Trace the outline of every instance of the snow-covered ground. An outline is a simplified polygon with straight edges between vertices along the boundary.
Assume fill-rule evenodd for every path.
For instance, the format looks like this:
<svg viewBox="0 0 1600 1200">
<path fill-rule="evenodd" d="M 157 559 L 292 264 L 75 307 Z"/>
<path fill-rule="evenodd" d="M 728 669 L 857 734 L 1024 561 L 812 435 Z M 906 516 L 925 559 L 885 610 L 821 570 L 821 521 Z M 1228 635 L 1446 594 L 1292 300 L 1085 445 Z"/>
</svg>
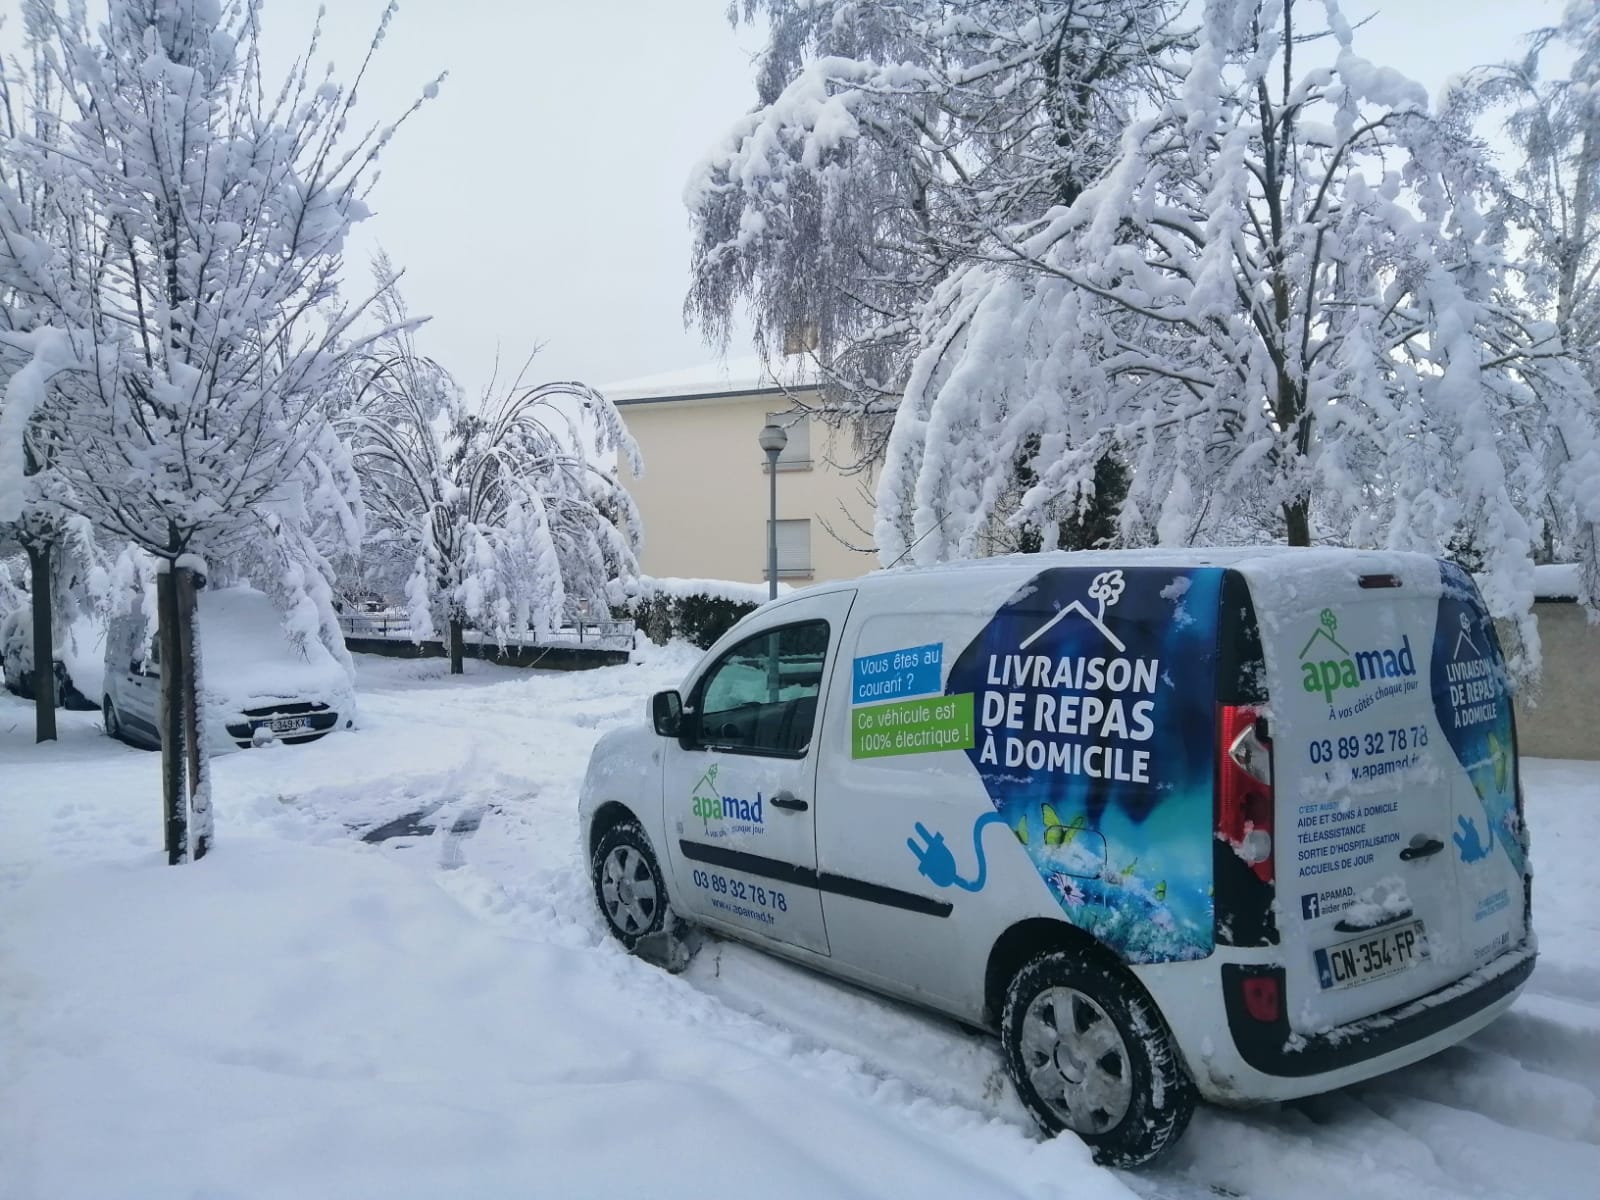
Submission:
<svg viewBox="0 0 1600 1200">
<path fill-rule="evenodd" d="M 1036 1141 L 988 1038 L 714 939 L 680 978 L 627 957 L 604 937 L 578 847 L 574 799 L 591 744 L 604 728 L 642 717 L 646 694 L 677 682 L 696 653 L 676 646 L 635 665 L 573 675 L 519 672 L 471 662 L 464 680 L 443 676 L 443 663 L 359 659 L 364 729 L 307 746 L 242 752 L 216 761 L 217 852 L 190 870 L 160 866 L 156 757 L 105 740 L 95 714 L 62 714 L 62 742 L 35 749 L 29 708 L 0 695 L 0 1197 L 12 1200 L 130 1197 L 731 1196 L 1310 1198 L 1585 1197 L 1600 1177 L 1600 921 L 1592 856 L 1600 840 L 1600 764 L 1526 763 L 1543 958 L 1514 1011 L 1464 1045 L 1392 1076 L 1320 1098 L 1243 1113 L 1204 1108 L 1176 1153 L 1138 1174 L 1102 1171 L 1073 1137 Z"/>
</svg>

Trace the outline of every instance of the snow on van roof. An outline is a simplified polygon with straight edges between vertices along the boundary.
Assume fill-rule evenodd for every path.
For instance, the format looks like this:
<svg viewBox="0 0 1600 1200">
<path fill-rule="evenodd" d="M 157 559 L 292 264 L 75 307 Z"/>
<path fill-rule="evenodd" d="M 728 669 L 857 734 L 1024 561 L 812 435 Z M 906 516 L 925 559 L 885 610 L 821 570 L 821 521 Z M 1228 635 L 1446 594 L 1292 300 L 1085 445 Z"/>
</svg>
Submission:
<svg viewBox="0 0 1600 1200">
<path fill-rule="evenodd" d="M 1246 564 L 1275 564 L 1292 557 L 1296 565 L 1314 569 L 1349 566 L 1353 559 L 1365 560 L 1375 569 L 1386 563 L 1418 563 L 1435 561 L 1428 555 L 1412 552 L 1321 547 L 1308 548 L 1277 545 L 1217 547 L 1162 547 L 1118 550 L 1068 551 L 1000 556 L 921 566 L 902 566 L 875 572 L 854 581 L 847 581 L 841 586 L 878 585 L 888 580 L 951 571 L 1034 572 L 1054 567 L 1236 567 Z"/>
</svg>

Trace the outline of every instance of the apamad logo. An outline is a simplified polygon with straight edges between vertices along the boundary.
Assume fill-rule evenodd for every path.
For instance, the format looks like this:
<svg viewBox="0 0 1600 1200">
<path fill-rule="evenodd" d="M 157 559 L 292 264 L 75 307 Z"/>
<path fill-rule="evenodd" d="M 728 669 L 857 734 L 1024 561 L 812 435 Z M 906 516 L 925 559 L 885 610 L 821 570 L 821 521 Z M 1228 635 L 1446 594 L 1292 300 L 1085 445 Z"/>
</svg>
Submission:
<svg viewBox="0 0 1600 1200">
<path fill-rule="evenodd" d="M 719 767 L 713 763 L 696 783 L 691 794 L 693 815 L 709 824 L 726 820 L 758 825 L 763 824 L 763 798 L 759 791 L 753 801 L 720 794 L 716 779 Z"/>
<path fill-rule="evenodd" d="M 1399 647 L 1350 651 L 1337 639 L 1338 618 L 1331 608 L 1321 610 L 1319 625 L 1300 652 L 1304 691 L 1322 692 L 1330 703 L 1338 690 L 1357 687 L 1364 682 L 1416 675 L 1416 666 L 1408 635 L 1403 635 Z M 1314 649 L 1325 657 L 1311 658 Z"/>
<path fill-rule="evenodd" d="M 1105 622 L 1107 609 L 1116 605 L 1124 591 L 1126 585 L 1121 569 L 1096 574 L 1088 590 L 1089 597 L 1097 602 L 1098 612 L 1091 612 L 1080 600 L 1074 600 L 1063 607 L 1046 623 L 1021 642 L 1019 649 L 1025 650 L 1069 615 L 1076 614 L 1088 620 L 1115 649 L 1120 654 L 1126 651 L 1125 643 L 1111 631 Z"/>
</svg>

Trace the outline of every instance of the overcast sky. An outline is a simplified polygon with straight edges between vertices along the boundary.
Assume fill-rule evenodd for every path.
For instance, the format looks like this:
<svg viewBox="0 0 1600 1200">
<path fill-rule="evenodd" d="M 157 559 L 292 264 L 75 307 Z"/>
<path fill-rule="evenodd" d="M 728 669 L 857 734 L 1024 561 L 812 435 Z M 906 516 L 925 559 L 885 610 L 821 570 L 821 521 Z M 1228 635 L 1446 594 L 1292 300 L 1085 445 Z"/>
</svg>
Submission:
<svg viewBox="0 0 1600 1200">
<path fill-rule="evenodd" d="M 755 34 L 730 29 L 723 0 L 403 0 L 358 100 L 370 119 L 392 120 L 443 69 L 450 77 L 386 148 L 373 208 L 349 254 L 350 269 L 365 276 L 372 250 L 380 244 L 406 273 L 402 289 L 413 312 L 432 315 L 420 343 L 474 391 L 488 381 L 496 353 L 515 367 L 537 343 L 544 347 L 534 365 L 534 379 L 576 378 L 597 384 L 709 360 L 708 349 L 682 329 L 681 308 L 687 280 L 688 224 L 681 193 L 691 167 L 751 101 Z M 335 0 L 325 19 L 325 50 L 342 82 L 353 76 L 383 7 L 382 0 Z M 263 25 L 269 51 L 287 63 L 311 28 L 319 0 L 269 0 Z"/>
<path fill-rule="evenodd" d="M 762 42 L 758 31 L 729 28 L 725 0 L 404 0 L 359 99 L 370 120 L 392 120 L 443 69 L 451 76 L 386 150 L 374 208 L 352 248 L 349 267 L 363 277 L 370 254 L 380 243 L 407 273 L 403 287 L 412 311 L 432 315 L 421 345 L 475 391 L 488 381 L 495 355 L 515 367 L 536 343 L 543 343 L 533 379 L 577 378 L 597 384 L 697 365 L 715 357 L 681 322 L 690 237 L 681 192 L 692 166 L 753 100 L 752 58 Z M 1517 53 L 1523 32 L 1559 16 L 1554 0 L 1345 0 L 1349 18 L 1377 15 L 1357 36 L 1358 52 L 1408 73 L 1434 92 L 1455 72 Z M 324 50 L 342 81 L 352 77 L 382 8 L 381 0 L 337 0 L 329 5 Z M 268 0 L 264 23 L 269 52 L 287 62 L 309 31 L 319 0 Z"/>
</svg>

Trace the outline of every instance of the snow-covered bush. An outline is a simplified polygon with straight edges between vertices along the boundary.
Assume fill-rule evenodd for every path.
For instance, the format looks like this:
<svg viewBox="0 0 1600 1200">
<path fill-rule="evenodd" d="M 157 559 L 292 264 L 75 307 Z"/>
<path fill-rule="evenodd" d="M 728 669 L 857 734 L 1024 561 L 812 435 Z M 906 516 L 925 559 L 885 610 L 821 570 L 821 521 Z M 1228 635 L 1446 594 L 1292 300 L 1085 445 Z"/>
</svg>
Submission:
<svg viewBox="0 0 1600 1200">
<path fill-rule="evenodd" d="M 641 577 L 629 584 L 613 589 L 613 613 L 632 620 L 650 640 L 660 646 L 680 637 L 705 650 L 732 626 L 767 600 L 767 586 L 716 580 Z"/>
</svg>

